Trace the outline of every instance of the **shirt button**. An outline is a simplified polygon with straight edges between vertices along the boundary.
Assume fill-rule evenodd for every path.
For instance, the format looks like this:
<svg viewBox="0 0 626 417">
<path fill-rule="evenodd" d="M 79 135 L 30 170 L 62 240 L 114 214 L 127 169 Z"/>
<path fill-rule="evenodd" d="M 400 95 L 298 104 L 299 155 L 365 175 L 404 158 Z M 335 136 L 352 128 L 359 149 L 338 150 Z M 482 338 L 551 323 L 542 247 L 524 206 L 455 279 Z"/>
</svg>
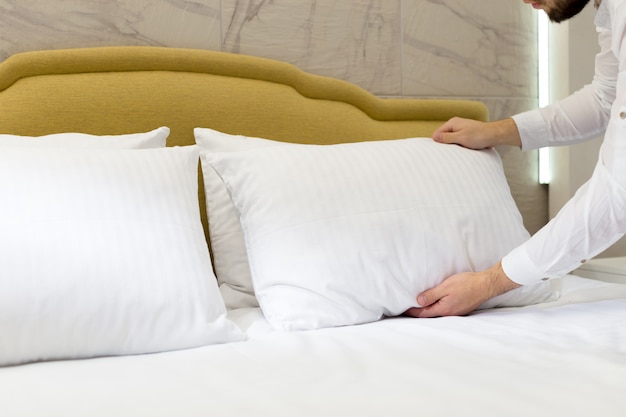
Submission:
<svg viewBox="0 0 626 417">
<path fill-rule="evenodd" d="M 542 281 L 546 281 L 550 279 L 548 277 L 544 277 L 543 279 L 542 277 Z"/>
<path fill-rule="evenodd" d="M 619 117 L 622 119 L 626 118 L 626 111 L 622 111 L 621 113 L 620 111 Z"/>
<path fill-rule="evenodd" d="M 582 264 L 586 263 L 588 261 L 585 259 L 583 259 L 579 262 Z"/>
</svg>

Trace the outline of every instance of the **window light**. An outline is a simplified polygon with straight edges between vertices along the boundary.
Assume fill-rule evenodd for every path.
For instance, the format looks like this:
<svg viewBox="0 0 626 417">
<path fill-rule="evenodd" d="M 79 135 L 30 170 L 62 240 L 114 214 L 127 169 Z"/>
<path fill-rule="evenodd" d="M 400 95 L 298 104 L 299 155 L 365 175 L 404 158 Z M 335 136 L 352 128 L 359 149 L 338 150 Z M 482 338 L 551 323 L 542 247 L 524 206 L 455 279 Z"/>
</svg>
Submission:
<svg viewBox="0 0 626 417">
<path fill-rule="evenodd" d="M 545 12 L 541 11 L 537 13 L 538 71 L 538 101 L 539 107 L 544 107 L 550 103 L 550 67 L 549 44 L 550 40 L 549 31 L 549 20 Z M 549 184 L 551 179 L 550 154 L 550 149 L 547 147 L 539 150 L 539 184 Z"/>
</svg>

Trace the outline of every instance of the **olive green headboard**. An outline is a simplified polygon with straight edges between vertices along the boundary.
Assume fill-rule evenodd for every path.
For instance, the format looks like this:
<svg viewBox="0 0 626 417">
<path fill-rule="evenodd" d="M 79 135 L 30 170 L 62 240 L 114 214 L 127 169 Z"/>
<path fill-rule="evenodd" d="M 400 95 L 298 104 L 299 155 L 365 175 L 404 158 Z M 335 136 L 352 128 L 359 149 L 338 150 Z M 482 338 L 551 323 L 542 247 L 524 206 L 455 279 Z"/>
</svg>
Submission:
<svg viewBox="0 0 626 417">
<path fill-rule="evenodd" d="M 308 74 L 289 64 L 267 59 L 212 51 L 153 47 L 123 46 L 28 52 L 12 56 L 0 64 L 0 132 L 32 136 L 71 131 L 98 134 L 117 134 L 147 131 L 160 126 L 168 126 L 171 130 L 168 146 L 194 144 L 193 127 L 208 127 L 230 133 L 303 143 L 333 143 L 424 136 L 430 136 L 435 128 L 452 116 L 487 120 L 487 108 L 480 102 L 453 100 L 407 99 L 381 99 L 354 85 L 340 80 Z"/>
</svg>

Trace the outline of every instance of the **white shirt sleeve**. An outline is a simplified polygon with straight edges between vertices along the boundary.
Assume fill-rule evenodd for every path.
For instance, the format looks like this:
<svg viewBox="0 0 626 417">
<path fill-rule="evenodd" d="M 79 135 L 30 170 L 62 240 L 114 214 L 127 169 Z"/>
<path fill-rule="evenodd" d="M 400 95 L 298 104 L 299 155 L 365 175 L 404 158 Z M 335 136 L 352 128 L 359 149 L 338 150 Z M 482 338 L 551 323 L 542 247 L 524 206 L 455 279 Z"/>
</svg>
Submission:
<svg viewBox="0 0 626 417">
<path fill-rule="evenodd" d="M 615 100 L 617 76 L 619 63 L 612 47 L 612 32 L 608 20 L 601 17 L 608 12 L 605 4 L 598 12 L 596 19 L 600 52 L 596 55 L 595 66 L 595 73 L 592 83 L 557 103 L 539 109 L 526 112 L 513 116 L 521 136 L 523 150 L 530 150 L 548 146 L 569 145 L 597 137 L 605 131 L 609 118 L 611 107 Z"/>
<path fill-rule="evenodd" d="M 598 134 L 606 129 L 604 141 L 597 166 L 591 178 L 550 222 L 525 243 L 503 258 L 502 265 L 507 276 L 519 284 L 530 284 L 542 279 L 558 277 L 570 272 L 617 241 L 626 231 L 626 0 L 604 0 L 598 13 L 604 12 L 609 14 L 598 28 L 601 51 L 596 60 L 596 74 L 592 84 L 554 105 L 535 111 L 523 113 L 514 117 L 522 137 L 523 149 L 532 149 L 543 146 L 575 143 Z"/>
</svg>

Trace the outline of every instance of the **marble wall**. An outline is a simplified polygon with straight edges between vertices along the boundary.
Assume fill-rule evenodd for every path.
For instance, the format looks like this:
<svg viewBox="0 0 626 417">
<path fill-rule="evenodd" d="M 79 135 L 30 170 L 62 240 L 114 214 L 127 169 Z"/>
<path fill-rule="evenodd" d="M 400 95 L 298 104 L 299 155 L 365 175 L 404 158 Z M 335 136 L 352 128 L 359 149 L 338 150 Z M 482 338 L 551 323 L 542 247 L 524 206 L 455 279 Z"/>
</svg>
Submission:
<svg viewBox="0 0 626 417">
<path fill-rule="evenodd" d="M 380 96 L 395 97 L 439 97 L 475 99 L 486 102 L 494 120 L 536 106 L 536 27 L 534 10 L 520 1 L 484 0 L 480 1 L 454 0 L 139 0 L 0 0 L 0 60 L 21 51 L 109 45 L 156 45 L 207 49 L 262 56 L 290 62 L 309 72 L 340 78 L 353 82 Z M 515 198 L 523 214 L 527 228 L 533 233 L 547 221 L 547 189 L 537 184 L 536 153 L 523 153 L 516 149 L 500 149 Z"/>
</svg>

